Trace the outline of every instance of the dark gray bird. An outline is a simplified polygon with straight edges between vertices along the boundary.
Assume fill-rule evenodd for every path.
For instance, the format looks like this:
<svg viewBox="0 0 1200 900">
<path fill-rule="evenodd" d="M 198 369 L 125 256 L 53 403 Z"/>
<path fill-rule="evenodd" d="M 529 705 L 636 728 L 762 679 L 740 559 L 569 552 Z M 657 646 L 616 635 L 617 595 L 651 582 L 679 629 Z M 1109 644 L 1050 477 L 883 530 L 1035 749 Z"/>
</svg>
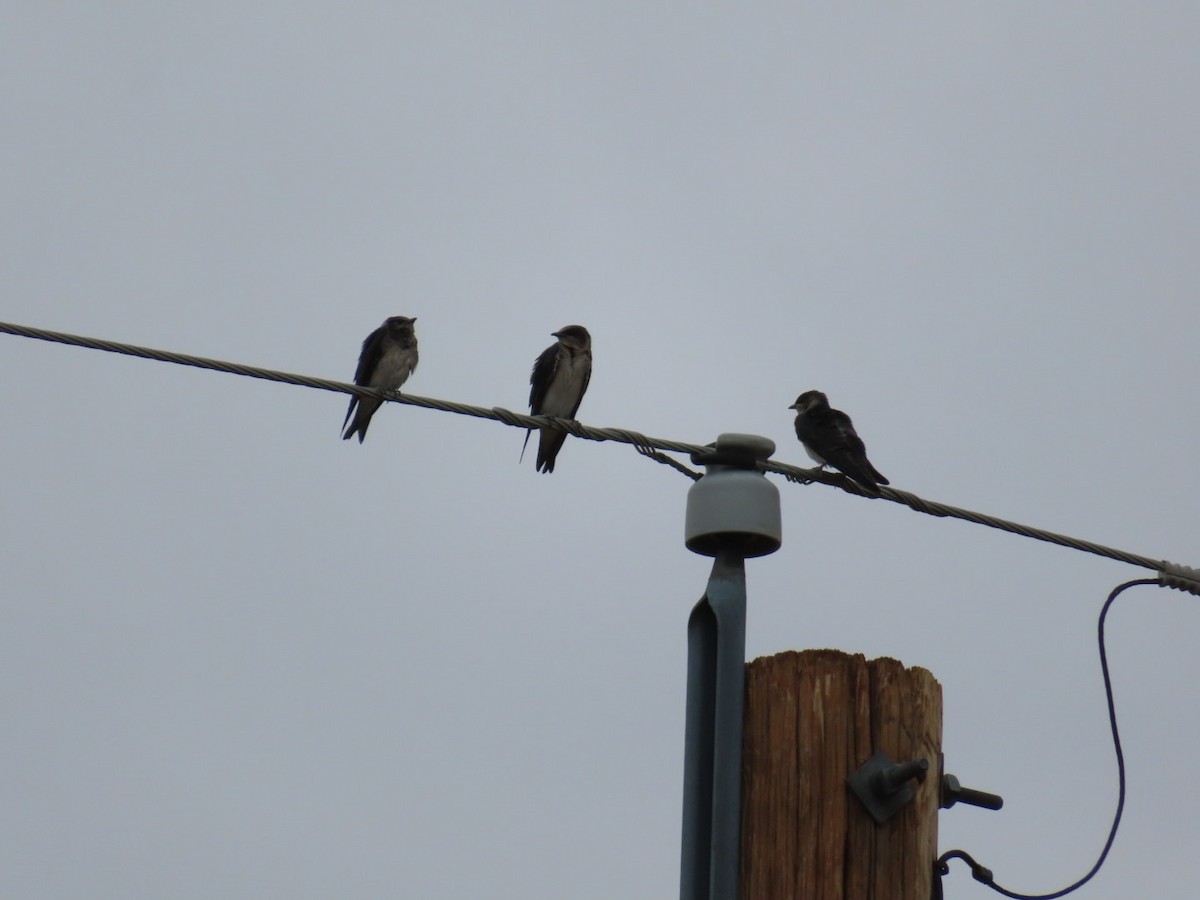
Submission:
<svg viewBox="0 0 1200 900">
<path fill-rule="evenodd" d="M 385 391 L 398 391 L 415 369 L 418 362 L 418 351 L 414 325 L 416 318 L 394 316 L 388 318 L 364 340 L 354 379 L 355 384 Z M 342 439 L 349 439 L 357 433 L 359 442 L 363 441 L 372 417 L 382 404 L 383 400 L 352 396 L 343 426 L 354 416 L 354 420 L 345 431 Z"/>
<path fill-rule="evenodd" d="M 814 389 L 800 395 L 790 409 L 796 410 L 795 427 L 797 436 L 804 446 L 809 456 L 823 467 L 827 465 L 832 466 L 872 493 L 878 493 L 878 484 L 888 485 L 889 481 L 868 460 L 863 442 L 857 434 L 849 416 L 840 410 L 832 409 L 825 394 Z"/>
<path fill-rule="evenodd" d="M 548 415 L 573 420 L 590 381 L 592 362 L 590 333 L 581 325 L 570 325 L 552 333 L 558 340 L 544 351 L 536 360 L 530 378 L 531 389 L 529 402 L 531 415 Z M 567 436 L 567 432 L 553 427 L 541 427 L 536 470 L 548 473 L 553 472 L 556 458 Z M 527 431 L 522 453 L 522 459 L 531 432 Z"/>
</svg>

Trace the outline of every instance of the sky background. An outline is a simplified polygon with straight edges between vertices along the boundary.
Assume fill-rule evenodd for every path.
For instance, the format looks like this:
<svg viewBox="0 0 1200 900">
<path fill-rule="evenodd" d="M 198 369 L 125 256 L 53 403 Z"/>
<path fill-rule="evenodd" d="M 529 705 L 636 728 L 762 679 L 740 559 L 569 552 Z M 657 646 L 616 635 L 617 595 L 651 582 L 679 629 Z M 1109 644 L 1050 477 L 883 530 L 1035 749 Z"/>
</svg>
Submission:
<svg viewBox="0 0 1200 900">
<path fill-rule="evenodd" d="M 0 320 L 350 381 L 362 339 L 388 315 L 416 316 L 422 359 L 407 391 L 471 404 L 525 409 L 530 365 L 561 325 L 582 322 L 593 334 L 595 368 L 580 420 L 698 444 L 734 430 L 772 437 L 780 460 L 806 466 L 787 405 L 813 387 L 852 415 L 876 465 L 898 489 L 1149 555 L 1198 566 L 1200 299 L 1200 7 L 1191 2 L 1007 4 L 231 3 L 14 3 L 0 12 Z M 522 432 L 492 422 L 387 404 L 363 446 L 339 440 L 345 396 L 0 335 L 0 572 L 0 894 L 6 898 L 677 897 L 687 617 L 711 566 L 682 545 L 687 479 L 624 446 L 569 440 L 551 477 L 518 463 Z M 1109 589 L 1145 570 L 823 487 L 783 482 L 784 547 L 748 565 L 748 657 L 826 646 L 928 667 L 944 685 L 946 769 L 1007 801 L 1001 813 L 958 807 L 940 814 L 940 849 L 966 848 L 1013 891 L 1055 891 L 1085 873 L 1101 850 L 1116 802 L 1116 777 L 1095 643 L 1096 617 Z M 1194 898 L 1200 731 L 1200 602 L 1181 592 L 1142 587 L 1122 596 L 1110 617 L 1110 659 L 1130 777 L 1125 819 L 1108 863 L 1082 896 Z M 994 897 L 955 863 L 946 897 Z"/>
</svg>

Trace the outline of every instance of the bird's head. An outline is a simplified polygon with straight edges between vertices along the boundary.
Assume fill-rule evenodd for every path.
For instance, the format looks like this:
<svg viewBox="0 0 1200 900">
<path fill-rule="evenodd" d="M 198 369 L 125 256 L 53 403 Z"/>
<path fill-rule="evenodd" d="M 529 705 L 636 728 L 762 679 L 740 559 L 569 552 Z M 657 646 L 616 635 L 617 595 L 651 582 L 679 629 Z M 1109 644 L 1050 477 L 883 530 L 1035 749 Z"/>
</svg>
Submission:
<svg viewBox="0 0 1200 900">
<path fill-rule="evenodd" d="M 810 390 L 799 395 L 795 402 L 787 408 L 797 411 L 799 413 L 804 413 L 815 409 L 828 408 L 829 404 L 825 394 L 816 390 Z"/>
<path fill-rule="evenodd" d="M 552 333 L 561 343 L 572 349 L 579 350 L 585 350 L 590 349 L 590 335 L 586 328 L 580 325 L 568 325 Z"/>
<path fill-rule="evenodd" d="M 410 335 L 414 334 L 414 325 L 417 320 L 416 317 L 394 316 L 388 318 L 385 323 L 386 328 L 393 336 Z"/>
</svg>

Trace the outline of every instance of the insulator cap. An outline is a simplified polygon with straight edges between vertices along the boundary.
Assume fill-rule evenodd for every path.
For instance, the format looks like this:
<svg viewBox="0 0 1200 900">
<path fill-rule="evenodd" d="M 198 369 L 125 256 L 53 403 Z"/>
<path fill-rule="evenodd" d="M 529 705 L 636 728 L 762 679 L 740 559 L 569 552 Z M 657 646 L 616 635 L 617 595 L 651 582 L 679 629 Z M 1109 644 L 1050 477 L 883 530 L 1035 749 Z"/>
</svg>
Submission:
<svg viewBox="0 0 1200 900">
<path fill-rule="evenodd" d="M 774 442 L 762 436 L 730 433 L 720 435 L 710 451 L 692 456 L 693 463 L 706 465 L 707 473 L 689 489 L 685 522 L 685 545 L 699 555 L 714 557 L 722 550 L 731 550 L 746 558 L 768 555 L 780 548 L 782 535 L 780 501 L 778 488 L 765 477 L 762 465 L 775 450 Z"/>
</svg>

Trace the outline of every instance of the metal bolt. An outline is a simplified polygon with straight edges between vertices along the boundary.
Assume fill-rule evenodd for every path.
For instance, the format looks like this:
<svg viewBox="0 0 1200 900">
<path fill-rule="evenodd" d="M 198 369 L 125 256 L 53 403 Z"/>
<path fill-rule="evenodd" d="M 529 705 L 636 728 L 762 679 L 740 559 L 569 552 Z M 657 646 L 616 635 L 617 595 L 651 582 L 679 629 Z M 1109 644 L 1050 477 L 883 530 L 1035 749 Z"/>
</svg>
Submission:
<svg viewBox="0 0 1200 900">
<path fill-rule="evenodd" d="M 944 809 L 950 808 L 959 802 L 970 805 L 992 810 L 1000 810 L 1003 805 L 1003 798 L 998 795 L 963 787 L 955 776 L 948 774 L 943 774 L 941 781 L 940 807 Z"/>
</svg>

